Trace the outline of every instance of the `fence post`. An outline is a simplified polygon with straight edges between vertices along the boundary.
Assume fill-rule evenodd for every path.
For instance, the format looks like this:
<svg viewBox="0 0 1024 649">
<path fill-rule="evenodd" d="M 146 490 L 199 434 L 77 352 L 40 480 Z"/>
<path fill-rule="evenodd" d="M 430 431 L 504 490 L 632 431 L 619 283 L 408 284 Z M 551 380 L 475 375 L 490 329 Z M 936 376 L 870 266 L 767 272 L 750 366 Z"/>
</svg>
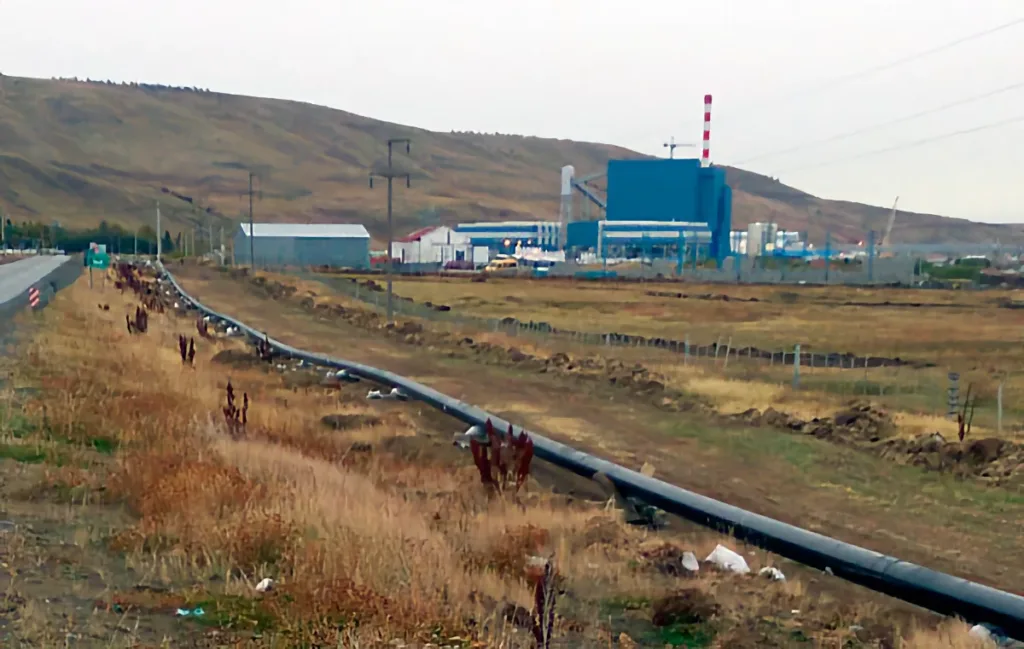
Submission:
<svg viewBox="0 0 1024 649">
<path fill-rule="evenodd" d="M 997 392 L 997 432 L 1001 434 L 1002 432 L 1003 406 L 1003 394 L 1004 382 L 1001 380 L 998 385 Z"/>
<path fill-rule="evenodd" d="M 723 370 L 727 369 L 728 362 L 729 360 L 729 356 L 731 352 L 731 335 L 728 340 L 725 352 L 725 356 L 723 364 Z"/>
<path fill-rule="evenodd" d="M 948 376 L 949 384 L 947 396 L 947 407 L 948 405 L 947 417 L 951 420 L 955 421 L 959 405 L 959 373 L 949 371 Z"/>
<path fill-rule="evenodd" d="M 794 354 L 793 389 L 798 389 L 800 380 L 800 370 L 801 348 L 800 344 L 796 344 Z"/>
<path fill-rule="evenodd" d="M 683 363 L 685 367 L 688 362 L 688 358 L 690 350 L 689 338 L 687 334 L 684 339 L 684 358 Z"/>
</svg>

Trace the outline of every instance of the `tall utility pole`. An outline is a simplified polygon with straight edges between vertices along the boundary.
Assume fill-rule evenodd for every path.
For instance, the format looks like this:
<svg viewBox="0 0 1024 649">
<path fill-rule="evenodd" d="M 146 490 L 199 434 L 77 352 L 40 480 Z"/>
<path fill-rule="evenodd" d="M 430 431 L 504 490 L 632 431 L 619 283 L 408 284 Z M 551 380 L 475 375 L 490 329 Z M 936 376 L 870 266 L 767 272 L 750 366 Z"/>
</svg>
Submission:
<svg viewBox="0 0 1024 649">
<path fill-rule="evenodd" d="M 156 205 L 156 219 L 157 241 L 157 262 L 161 262 L 162 246 L 161 217 L 160 212 L 160 204 L 158 199 Z"/>
<path fill-rule="evenodd" d="M 674 160 L 674 152 L 675 148 L 680 147 L 694 147 L 697 145 L 690 143 L 675 143 L 674 136 L 671 137 L 669 142 L 663 144 L 663 147 L 668 148 L 670 153 L 669 158 Z"/>
<path fill-rule="evenodd" d="M 248 190 L 249 202 L 249 236 L 251 272 L 255 276 L 255 269 L 254 242 L 255 235 L 254 231 L 253 208 L 253 186 L 254 172 L 250 171 L 249 174 L 249 186 Z"/>
<path fill-rule="evenodd" d="M 374 177 L 387 178 L 387 220 L 388 242 L 386 255 L 387 303 L 386 320 L 389 325 L 393 323 L 393 267 L 392 258 L 393 236 L 393 211 L 392 207 L 393 191 L 393 178 L 405 178 L 407 188 L 411 186 L 411 177 L 409 173 L 401 173 L 394 170 L 392 163 L 393 145 L 405 143 L 406 154 L 410 154 L 410 138 L 392 138 L 387 141 L 388 150 L 387 167 L 386 171 L 371 172 L 369 179 L 370 188 L 372 189 Z"/>
</svg>

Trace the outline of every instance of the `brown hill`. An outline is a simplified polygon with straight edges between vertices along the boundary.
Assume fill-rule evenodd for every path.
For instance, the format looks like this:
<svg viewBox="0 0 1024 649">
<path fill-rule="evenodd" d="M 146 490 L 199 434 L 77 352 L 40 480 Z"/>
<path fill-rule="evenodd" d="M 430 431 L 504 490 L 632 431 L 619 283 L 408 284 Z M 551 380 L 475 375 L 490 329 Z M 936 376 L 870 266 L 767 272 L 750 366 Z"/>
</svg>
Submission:
<svg viewBox="0 0 1024 649">
<path fill-rule="evenodd" d="M 411 190 L 399 185 L 394 195 L 397 233 L 425 225 L 466 220 L 553 219 L 557 216 L 559 167 L 572 163 L 581 174 L 602 170 L 610 157 L 640 157 L 638 153 L 608 145 L 509 135 L 433 132 L 384 122 L 305 103 L 145 85 L 0 77 L 0 209 L 16 220 L 58 221 L 68 227 L 94 225 L 103 220 L 132 227 L 153 222 L 154 200 L 160 199 L 167 228 L 174 232 L 197 225 L 229 226 L 247 210 L 248 169 L 260 171 L 258 220 L 364 222 L 377 237 L 384 233 L 384 187 L 368 188 L 367 170 L 383 162 L 387 137 L 412 137 L 412 156 L 396 155 L 412 176 Z M 787 229 L 807 230 L 819 240 L 829 228 L 839 240 L 858 240 L 867 229 L 883 229 L 889 209 L 820 199 L 752 172 L 728 169 L 734 192 L 734 226 L 772 219 Z M 1019 235 L 1014 229 L 937 216 L 900 213 L 894 235 L 896 241 L 1007 241 Z"/>
</svg>

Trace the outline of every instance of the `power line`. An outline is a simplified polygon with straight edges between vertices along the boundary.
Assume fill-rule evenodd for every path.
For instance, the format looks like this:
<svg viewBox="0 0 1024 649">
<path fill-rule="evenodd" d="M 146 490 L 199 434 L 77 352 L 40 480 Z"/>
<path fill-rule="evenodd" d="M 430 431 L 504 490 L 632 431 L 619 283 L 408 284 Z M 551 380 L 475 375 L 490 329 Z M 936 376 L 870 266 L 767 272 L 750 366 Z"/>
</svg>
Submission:
<svg viewBox="0 0 1024 649">
<path fill-rule="evenodd" d="M 875 130 L 902 123 L 940 112 L 1024 87 L 1024 80 L 1013 84 L 980 94 L 961 99 L 891 120 L 864 127 L 793 147 L 764 153 L 730 164 L 741 165 L 766 158 L 791 153 L 812 147 L 845 139 Z"/>
<path fill-rule="evenodd" d="M 837 77 L 821 83 L 819 87 L 831 87 L 852 80 L 861 78 L 879 72 L 891 69 L 952 48 L 964 43 L 979 39 L 1024 23 L 1024 18 L 1019 18 L 954 40 L 886 63 L 876 65 L 862 70 Z"/>
<path fill-rule="evenodd" d="M 773 93 L 769 93 L 759 97 L 756 101 L 777 101 L 783 97 L 790 100 L 797 97 L 841 85 L 852 80 L 863 78 L 879 72 L 887 70 L 951 49 L 964 43 L 980 39 L 1013 27 L 1024 24 L 1024 16 L 956 39 L 906 56 L 867 68 L 828 79 L 823 79 L 800 86 L 792 87 L 783 91 L 784 95 Z"/>
<path fill-rule="evenodd" d="M 893 146 L 835 159 L 828 161 L 793 167 L 774 173 L 778 174 L 813 167 L 823 167 L 899 150 L 912 148 L 937 141 L 1000 127 L 1019 122 L 1024 122 L 1024 114 L 1018 116 L 979 126 L 929 137 Z"/>
</svg>

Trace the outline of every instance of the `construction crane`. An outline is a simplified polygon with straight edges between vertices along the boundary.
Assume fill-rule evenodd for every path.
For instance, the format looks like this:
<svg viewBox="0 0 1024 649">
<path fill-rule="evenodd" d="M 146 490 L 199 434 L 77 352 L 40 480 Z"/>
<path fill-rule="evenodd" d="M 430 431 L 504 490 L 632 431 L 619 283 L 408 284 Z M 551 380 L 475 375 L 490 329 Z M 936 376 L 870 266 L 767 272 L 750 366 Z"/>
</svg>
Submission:
<svg viewBox="0 0 1024 649">
<path fill-rule="evenodd" d="M 890 239 L 896 216 L 898 200 L 900 198 L 897 196 L 892 207 L 888 222 L 879 247 L 886 248 L 891 244 Z"/>
<path fill-rule="evenodd" d="M 674 150 L 678 147 L 695 147 L 696 145 L 692 143 L 676 143 L 674 137 L 671 137 L 669 142 L 663 144 L 663 148 L 664 147 L 669 149 L 669 158 L 674 160 Z"/>
</svg>

